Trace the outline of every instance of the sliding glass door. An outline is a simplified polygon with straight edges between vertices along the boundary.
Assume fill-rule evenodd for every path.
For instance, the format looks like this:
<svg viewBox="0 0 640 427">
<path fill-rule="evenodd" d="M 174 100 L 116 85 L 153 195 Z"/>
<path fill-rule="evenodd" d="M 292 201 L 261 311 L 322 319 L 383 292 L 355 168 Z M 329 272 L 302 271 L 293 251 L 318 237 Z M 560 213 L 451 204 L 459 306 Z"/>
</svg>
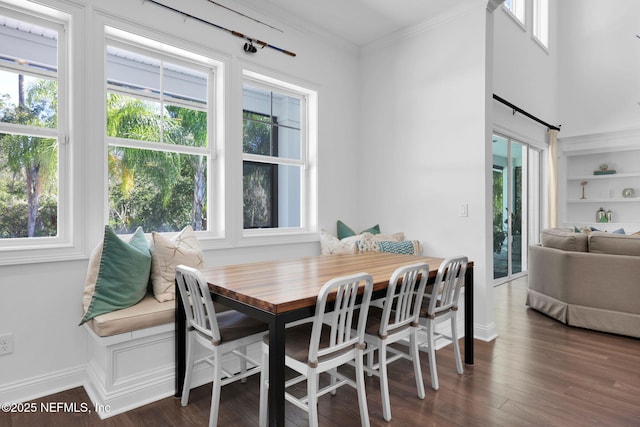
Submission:
<svg viewBox="0 0 640 427">
<path fill-rule="evenodd" d="M 527 269 L 526 262 L 528 238 L 531 232 L 537 230 L 539 222 L 540 190 L 539 182 L 540 176 L 540 151 L 525 144 L 501 135 L 493 134 L 493 250 L 494 280 L 499 281 L 509 280 Z"/>
</svg>

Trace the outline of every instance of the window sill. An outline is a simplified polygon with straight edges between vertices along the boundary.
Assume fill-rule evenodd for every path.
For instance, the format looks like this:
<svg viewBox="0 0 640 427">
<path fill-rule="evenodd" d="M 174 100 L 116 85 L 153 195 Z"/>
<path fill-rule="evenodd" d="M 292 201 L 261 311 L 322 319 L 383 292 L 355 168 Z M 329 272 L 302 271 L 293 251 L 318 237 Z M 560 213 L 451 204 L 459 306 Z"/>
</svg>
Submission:
<svg viewBox="0 0 640 427">
<path fill-rule="evenodd" d="M 89 253 L 74 247 L 59 246 L 59 247 L 26 248 L 20 249 L 0 250 L 0 266 L 4 266 L 30 264 L 68 261 L 83 260 L 88 259 Z"/>
</svg>

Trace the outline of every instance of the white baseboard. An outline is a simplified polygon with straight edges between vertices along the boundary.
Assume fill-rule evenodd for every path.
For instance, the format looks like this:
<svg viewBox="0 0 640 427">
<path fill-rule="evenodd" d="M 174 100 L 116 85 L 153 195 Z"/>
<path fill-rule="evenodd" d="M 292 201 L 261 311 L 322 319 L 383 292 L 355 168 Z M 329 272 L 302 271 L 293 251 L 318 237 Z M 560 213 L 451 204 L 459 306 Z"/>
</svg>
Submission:
<svg viewBox="0 0 640 427">
<path fill-rule="evenodd" d="M 29 401 L 70 389 L 81 386 L 85 377 L 86 365 L 80 366 L 42 375 L 11 383 L 0 385 L 0 402 L 8 403 Z"/>
</svg>

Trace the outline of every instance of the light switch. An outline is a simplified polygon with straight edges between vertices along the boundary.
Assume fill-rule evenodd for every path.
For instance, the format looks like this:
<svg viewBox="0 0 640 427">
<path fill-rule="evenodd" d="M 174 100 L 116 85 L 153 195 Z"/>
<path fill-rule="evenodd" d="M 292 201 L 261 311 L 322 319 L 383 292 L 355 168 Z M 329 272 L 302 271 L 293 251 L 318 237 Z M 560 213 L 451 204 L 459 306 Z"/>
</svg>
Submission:
<svg viewBox="0 0 640 427">
<path fill-rule="evenodd" d="M 460 205 L 459 214 L 460 217 L 468 217 L 468 204 L 464 203 Z"/>
</svg>

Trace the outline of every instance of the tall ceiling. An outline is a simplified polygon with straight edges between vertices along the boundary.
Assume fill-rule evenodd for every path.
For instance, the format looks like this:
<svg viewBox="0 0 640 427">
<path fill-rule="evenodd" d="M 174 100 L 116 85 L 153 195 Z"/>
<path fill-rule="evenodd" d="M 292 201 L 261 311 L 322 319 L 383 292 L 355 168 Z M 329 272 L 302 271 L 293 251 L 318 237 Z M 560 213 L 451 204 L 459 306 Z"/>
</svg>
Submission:
<svg viewBox="0 0 640 427">
<path fill-rule="evenodd" d="M 232 0 L 215 0 L 233 9 L 235 4 L 241 4 L 265 15 L 291 24 L 295 27 L 311 25 L 358 46 L 367 44 L 397 31 L 420 23 L 473 3 L 478 3 L 487 0 Z"/>
</svg>

